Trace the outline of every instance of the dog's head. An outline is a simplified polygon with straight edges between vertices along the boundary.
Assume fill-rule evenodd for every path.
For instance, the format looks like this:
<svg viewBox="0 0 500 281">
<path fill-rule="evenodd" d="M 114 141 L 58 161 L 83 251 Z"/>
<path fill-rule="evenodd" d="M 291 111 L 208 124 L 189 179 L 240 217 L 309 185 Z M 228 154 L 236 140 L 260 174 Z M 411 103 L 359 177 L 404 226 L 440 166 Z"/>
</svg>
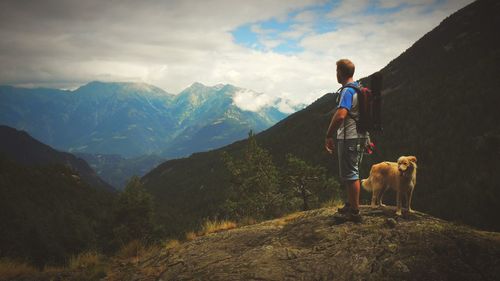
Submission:
<svg viewBox="0 0 500 281">
<path fill-rule="evenodd" d="M 397 162 L 399 171 L 401 176 L 406 176 L 411 174 L 417 167 L 417 158 L 414 156 L 401 156 L 398 160 Z"/>
</svg>

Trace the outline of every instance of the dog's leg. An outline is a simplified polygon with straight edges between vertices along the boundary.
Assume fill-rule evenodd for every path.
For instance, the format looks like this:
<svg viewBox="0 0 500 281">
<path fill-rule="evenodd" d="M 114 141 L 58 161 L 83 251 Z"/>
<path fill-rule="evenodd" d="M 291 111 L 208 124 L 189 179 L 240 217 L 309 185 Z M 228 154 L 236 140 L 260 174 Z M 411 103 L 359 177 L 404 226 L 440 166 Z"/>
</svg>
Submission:
<svg viewBox="0 0 500 281">
<path fill-rule="evenodd" d="M 382 203 L 382 199 L 384 196 L 385 191 L 387 190 L 387 186 L 384 186 L 380 188 L 380 191 L 377 197 L 377 205 L 380 207 L 385 207 L 385 205 L 386 204 Z"/>
<path fill-rule="evenodd" d="M 370 181 L 369 179 L 365 181 L 365 189 L 370 190 L 371 190 L 372 194 L 371 205 L 372 208 L 375 208 L 377 205 L 378 199 L 380 192 L 381 189 L 379 184 L 375 181 Z M 371 184 L 369 185 L 368 186 L 368 181 Z"/>
<path fill-rule="evenodd" d="M 408 202 L 408 210 L 410 213 L 414 213 L 415 211 L 411 209 L 411 203 L 412 199 L 413 191 L 414 188 L 411 188 L 408 192 L 409 194 L 408 199 L 409 197 Z"/>
<path fill-rule="evenodd" d="M 388 189 L 386 185 L 381 191 L 379 195 L 378 202 L 378 203 L 380 207 L 384 207 L 387 205 L 383 204 L 383 197 L 387 189 Z"/>
<path fill-rule="evenodd" d="M 396 198 L 397 200 L 397 206 L 396 215 L 401 216 L 402 214 L 402 194 L 400 190 L 399 191 L 398 189 Z"/>
<path fill-rule="evenodd" d="M 406 189 L 403 193 L 402 191 L 406 205 L 407 208 L 403 208 L 406 212 L 408 209 L 408 212 L 410 208 L 409 207 L 409 191 L 407 190 Z M 403 203 L 402 205 L 404 206 Z"/>
<path fill-rule="evenodd" d="M 371 207 L 373 208 L 377 206 L 377 199 L 379 191 L 377 190 L 373 190 L 372 193 L 371 203 Z"/>
</svg>

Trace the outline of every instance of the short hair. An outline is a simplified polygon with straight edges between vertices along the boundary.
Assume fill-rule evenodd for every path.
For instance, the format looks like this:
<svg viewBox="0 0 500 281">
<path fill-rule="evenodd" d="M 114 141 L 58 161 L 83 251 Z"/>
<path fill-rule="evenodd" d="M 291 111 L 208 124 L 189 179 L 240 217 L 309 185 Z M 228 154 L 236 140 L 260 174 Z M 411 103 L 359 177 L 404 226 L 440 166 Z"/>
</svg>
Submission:
<svg viewBox="0 0 500 281">
<path fill-rule="evenodd" d="M 342 77 L 348 78 L 353 77 L 355 70 L 355 65 L 348 59 L 341 59 L 336 62 L 337 67 L 337 71 L 342 75 Z"/>
</svg>

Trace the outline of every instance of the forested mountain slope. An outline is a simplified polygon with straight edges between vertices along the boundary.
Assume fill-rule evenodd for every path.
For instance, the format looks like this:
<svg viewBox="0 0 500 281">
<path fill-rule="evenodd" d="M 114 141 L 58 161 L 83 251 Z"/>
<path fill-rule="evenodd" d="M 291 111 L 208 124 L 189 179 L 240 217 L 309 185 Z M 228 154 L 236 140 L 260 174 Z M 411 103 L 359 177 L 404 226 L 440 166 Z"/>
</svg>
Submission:
<svg viewBox="0 0 500 281">
<path fill-rule="evenodd" d="M 399 155 L 416 155 L 419 165 L 417 185 L 413 200 L 415 208 L 443 218 L 460 221 L 486 229 L 500 230 L 500 221 L 495 217 L 500 211 L 500 190 L 496 176 L 499 169 L 500 141 L 499 111 L 500 97 L 497 90 L 500 86 L 500 34 L 497 29 L 500 24 L 500 2 L 489 0 L 479 0 L 456 12 L 419 40 L 411 47 L 381 70 L 384 76 L 383 107 L 384 133 L 377 138 L 378 152 L 363 163 L 362 176 L 367 177 L 371 164 L 385 160 L 395 161 Z M 224 202 L 225 191 L 229 185 L 229 177 L 221 160 L 222 150 L 236 156 L 245 148 L 242 141 L 218 150 L 193 155 L 189 158 L 167 161 L 146 175 L 143 180 L 146 186 L 155 196 L 165 218 L 179 227 L 183 222 L 196 220 L 217 214 L 217 208 Z M 324 152 L 324 135 L 330 119 L 333 101 L 331 96 L 325 95 L 306 108 L 288 117 L 269 129 L 257 135 L 258 143 L 269 150 L 278 164 L 283 162 L 286 153 L 292 153 L 312 163 L 324 166 L 333 174 L 337 175 L 336 160 Z"/>
</svg>

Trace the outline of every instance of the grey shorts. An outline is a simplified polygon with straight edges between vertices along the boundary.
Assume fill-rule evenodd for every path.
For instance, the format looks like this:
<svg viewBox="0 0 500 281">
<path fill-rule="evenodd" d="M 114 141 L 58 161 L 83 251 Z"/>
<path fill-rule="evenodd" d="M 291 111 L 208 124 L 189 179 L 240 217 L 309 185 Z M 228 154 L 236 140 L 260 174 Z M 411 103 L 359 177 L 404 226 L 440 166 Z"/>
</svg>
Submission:
<svg viewBox="0 0 500 281">
<path fill-rule="evenodd" d="M 359 180 L 359 166 L 362 160 L 364 145 L 367 139 L 346 139 L 344 144 L 344 139 L 337 139 L 337 148 L 339 163 L 339 172 L 340 178 L 344 181 L 355 180 Z"/>
</svg>

